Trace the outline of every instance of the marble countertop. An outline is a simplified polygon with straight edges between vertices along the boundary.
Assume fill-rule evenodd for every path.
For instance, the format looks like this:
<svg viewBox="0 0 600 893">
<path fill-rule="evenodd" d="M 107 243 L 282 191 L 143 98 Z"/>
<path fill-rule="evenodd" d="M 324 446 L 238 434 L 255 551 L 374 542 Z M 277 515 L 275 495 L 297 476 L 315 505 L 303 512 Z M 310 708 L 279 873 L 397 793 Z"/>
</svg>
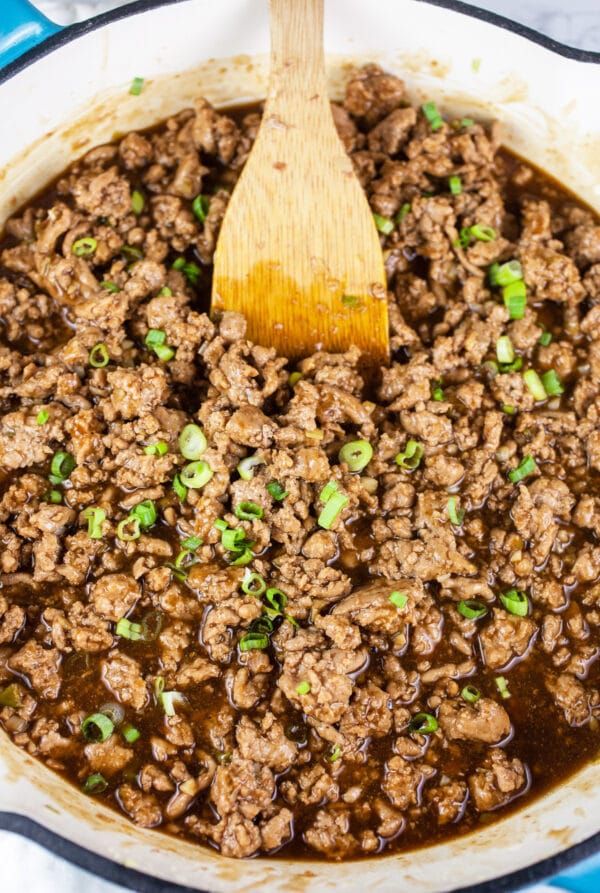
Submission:
<svg viewBox="0 0 600 893">
<path fill-rule="evenodd" d="M 62 860 L 35 844 L 16 835 L 0 831 L 0 864 L 2 868 L 1 890 L 5 893 L 15 893 L 24 889 L 29 893 L 81 893 L 121 893 L 122 888 L 93 877 Z M 600 0 L 573 0 L 568 5 L 562 0 L 480 0 L 472 5 L 496 12 L 542 32 L 564 43 L 585 49 L 600 51 Z M 34 0 L 35 4 L 49 17 L 60 24 L 69 24 L 97 13 L 123 5 L 123 0 L 89 0 L 85 2 L 69 2 L 65 0 Z M 529 893 L 558 893 L 555 886 L 540 885 L 529 889 Z M 571 889 L 578 889 L 575 882 Z"/>
</svg>

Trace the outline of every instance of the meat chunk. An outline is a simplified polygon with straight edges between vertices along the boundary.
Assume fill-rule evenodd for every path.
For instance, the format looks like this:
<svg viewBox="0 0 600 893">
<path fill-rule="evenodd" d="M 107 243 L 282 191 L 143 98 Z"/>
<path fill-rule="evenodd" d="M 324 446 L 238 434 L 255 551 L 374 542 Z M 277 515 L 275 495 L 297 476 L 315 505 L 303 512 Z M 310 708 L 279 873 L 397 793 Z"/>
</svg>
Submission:
<svg viewBox="0 0 600 893">
<path fill-rule="evenodd" d="M 60 670 L 61 656 L 60 651 L 54 648 L 47 649 L 34 640 L 30 640 L 7 661 L 9 667 L 26 677 L 36 692 L 44 698 L 54 701 L 58 696 L 61 684 L 61 675 Z"/>
<path fill-rule="evenodd" d="M 143 709 L 148 701 L 148 691 L 137 661 L 127 656 L 120 654 L 114 654 L 101 662 L 101 675 L 103 683 L 109 690 L 122 704 L 127 705 L 138 711 Z"/>
<path fill-rule="evenodd" d="M 92 587 L 90 591 L 90 599 L 93 603 L 95 611 L 103 618 L 116 622 L 127 615 L 134 606 L 141 595 L 139 584 L 132 578 L 125 574 L 105 574 Z"/>
<path fill-rule="evenodd" d="M 240 720 L 236 729 L 236 738 L 241 756 L 247 759 L 253 759 L 267 766 L 277 772 L 281 772 L 290 767 L 297 756 L 297 748 L 285 735 L 283 727 L 272 714 L 268 713 L 258 727 L 249 717 L 243 716 Z"/>
<path fill-rule="evenodd" d="M 546 687 L 553 697 L 557 705 L 563 712 L 567 723 L 571 726 L 579 727 L 586 724 L 591 719 L 591 697 L 581 681 L 569 673 L 563 673 L 559 675 L 549 673 L 545 680 Z"/>
<path fill-rule="evenodd" d="M 482 812 L 492 811 L 506 804 L 523 792 L 528 782 L 526 771 L 521 761 L 517 758 L 510 759 L 504 751 L 495 747 L 486 758 L 481 767 L 469 776 L 469 787 L 471 795 L 478 810 Z"/>
<path fill-rule="evenodd" d="M 151 828 L 160 825 L 162 821 L 162 812 L 157 798 L 152 794 L 145 794 L 130 784 L 123 784 L 118 789 L 117 793 L 120 804 L 125 812 L 129 815 L 137 825 L 146 828 Z"/>
<path fill-rule="evenodd" d="M 441 704 L 438 717 L 440 727 L 449 740 L 472 740 L 479 741 L 489 744 L 497 744 L 508 736 L 511 730 L 511 722 L 506 710 L 498 703 L 488 698 L 481 698 L 473 705 L 456 700 L 446 700 Z"/>
<path fill-rule="evenodd" d="M 394 756 L 386 762 L 386 774 L 383 782 L 382 789 L 389 799 L 393 806 L 402 811 L 412 806 L 420 806 L 423 786 L 426 780 L 435 774 L 435 770 L 427 764 L 422 765 L 407 761 L 401 756 Z"/>
<path fill-rule="evenodd" d="M 487 625 L 480 635 L 480 640 L 485 662 L 493 670 L 505 668 L 513 659 L 522 659 L 526 654 L 537 631 L 537 626 L 531 618 L 525 617 L 519 617 L 494 608 L 492 622 Z"/>
<path fill-rule="evenodd" d="M 133 759 L 134 754 L 131 749 L 121 746 L 116 735 L 111 735 L 105 742 L 87 744 L 84 751 L 91 770 L 102 774 L 106 777 L 110 777 L 122 771 Z"/>
</svg>

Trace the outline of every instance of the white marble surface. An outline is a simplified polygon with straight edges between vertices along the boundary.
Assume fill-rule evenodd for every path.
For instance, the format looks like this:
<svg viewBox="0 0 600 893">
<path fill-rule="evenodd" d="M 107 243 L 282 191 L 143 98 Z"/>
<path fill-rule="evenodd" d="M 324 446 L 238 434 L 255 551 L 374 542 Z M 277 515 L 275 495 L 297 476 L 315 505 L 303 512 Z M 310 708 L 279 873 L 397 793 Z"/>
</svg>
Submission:
<svg viewBox="0 0 600 893">
<path fill-rule="evenodd" d="M 61 860 L 39 846 L 7 832 L 0 832 L 0 859 L 1 871 L 0 890 L 4 893 L 15 893 L 24 889 L 28 893 L 88 893 L 118 893 L 123 889 L 93 877 Z M 573 0 L 568 5 L 562 0 L 480 0 L 472 5 L 494 11 L 543 32 L 564 43 L 586 49 L 600 51 L 600 0 Z M 60 24 L 68 24 L 102 11 L 122 5 L 122 0 L 90 0 L 86 2 L 67 2 L 63 0 L 37 0 L 36 5 L 47 15 Z M 557 893 L 557 888 L 541 885 L 530 889 L 529 893 Z"/>
</svg>

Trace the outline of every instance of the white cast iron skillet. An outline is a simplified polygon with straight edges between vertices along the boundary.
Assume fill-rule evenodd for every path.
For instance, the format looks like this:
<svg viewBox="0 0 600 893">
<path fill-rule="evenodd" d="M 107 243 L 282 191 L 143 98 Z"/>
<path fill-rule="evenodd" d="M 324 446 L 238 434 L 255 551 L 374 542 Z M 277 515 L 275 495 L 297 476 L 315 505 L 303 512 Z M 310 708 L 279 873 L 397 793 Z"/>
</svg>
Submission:
<svg viewBox="0 0 600 893">
<path fill-rule="evenodd" d="M 200 94 L 219 105 L 264 97 L 268 41 L 267 0 L 163 0 L 139 2 L 61 31 L 46 21 L 24 0 L 0 0 L 0 92 L 0 222 L 84 151 L 128 129 L 147 127 L 191 103 Z M 551 874 L 600 849 L 600 763 L 589 765 L 568 782 L 513 815 L 475 834 L 412 853 L 338 865 L 277 859 L 238 862 L 156 832 L 137 829 L 124 818 L 81 793 L 14 746 L 0 732 L 0 826 L 25 834 L 98 874 L 141 891 L 201 890 L 213 893 L 303 893 L 307 891 L 362 891 L 428 893 L 458 889 L 472 893 L 504 893 Z M 505 143 L 553 174 L 600 211 L 600 55 L 572 50 L 497 17 L 449 0 L 326 0 L 326 42 L 333 95 L 340 95 L 350 62 L 377 61 L 405 79 L 414 100 L 434 99 L 448 112 L 500 119 L 505 125 Z M 127 92 L 134 76 L 145 77 L 143 93 L 136 98 Z M 600 877 L 590 879 L 590 891 L 600 889 Z"/>
</svg>

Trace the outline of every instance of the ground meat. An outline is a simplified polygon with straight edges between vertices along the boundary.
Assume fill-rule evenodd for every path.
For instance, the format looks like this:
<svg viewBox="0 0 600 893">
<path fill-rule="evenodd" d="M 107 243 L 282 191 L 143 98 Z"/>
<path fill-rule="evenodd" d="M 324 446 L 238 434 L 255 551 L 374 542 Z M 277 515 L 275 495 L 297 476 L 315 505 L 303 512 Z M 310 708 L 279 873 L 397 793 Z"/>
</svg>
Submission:
<svg viewBox="0 0 600 893">
<path fill-rule="evenodd" d="M 390 364 L 372 371 L 356 346 L 336 355 L 317 350 L 293 363 L 249 339 L 250 327 L 240 313 L 208 314 L 214 251 L 228 202 L 259 130 L 260 112 L 221 112 L 202 99 L 153 130 L 125 135 L 87 152 L 44 193 L 7 222 L 0 255 L 0 724 L 16 743 L 144 827 L 161 827 L 239 859 L 270 853 L 337 860 L 400 850 L 472 830 L 571 774 L 596 750 L 600 700 L 600 388 L 600 227 L 594 214 L 526 164 L 500 149 L 498 131 L 463 118 L 432 123 L 432 106 L 410 105 L 402 80 L 371 63 L 349 75 L 344 102 L 331 105 L 338 132 L 378 222 L 388 285 Z M 522 319 L 512 319 L 491 265 L 519 261 L 527 294 Z M 101 712 L 104 740 L 93 740 L 85 717 Z M 357 469 L 341 449 L 357 441 L 365 466 Z M 332 521 L 323 520 L 331 493 L 341 508 Z M 553 394 L 531 393 L 533 371 Z"/>
</svg>

